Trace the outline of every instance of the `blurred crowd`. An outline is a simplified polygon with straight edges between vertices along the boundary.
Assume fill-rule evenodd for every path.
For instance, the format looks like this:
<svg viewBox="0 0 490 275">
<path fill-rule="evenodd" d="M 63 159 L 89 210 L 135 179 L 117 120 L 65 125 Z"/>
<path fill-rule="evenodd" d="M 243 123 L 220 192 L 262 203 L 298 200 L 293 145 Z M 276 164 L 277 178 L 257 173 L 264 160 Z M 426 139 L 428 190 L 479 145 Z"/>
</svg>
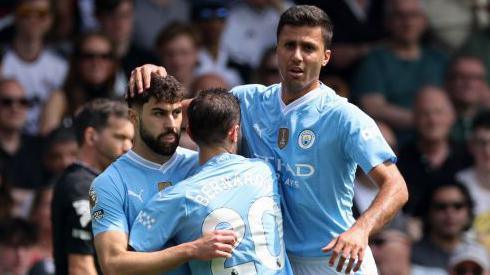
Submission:
<svg viewBox="0 0 490 275">
<path fill-rule="evenodd" d="M 54 274 L 52 255 L 51 203 L 54 184 L 65 169 L 77 161 L 79 148 L 73 126 L 73 117 L 82 105 L 97 98 L 123 99 L 132 68 L 148 63 L 159 64 L 184 85 L 189 99 L 202 90 L 213 87 L 230 88 L 238 84 L 257 83 L 268 85 L 280 82 L 275 55 L 276 26 L 281 13 L 293 4 L 312 4 L 324 9 L 334 23 L 332 58 L 321 75 L 322 81 L 365 111 L 377 121 L 383 134 L 398 156 L 398 166 L 407 182 L 410 198 L 402 213 L 398 214 L 389 226 L 371 239 L 370 243 L 380 274 L 490 274 L 490 230 L 490 72 L 490 0 L 342 0 L 328 1 L 244 0 L 240 1 L 210 0 L 3 0 L 0 6 L 0 274 Z M 368 208 L 377 191 L 370 178 L 359 170 L 356 180 L 353 213 L 358 215 Z M 181 146 L 196 149 L 195 144 L 182 133 Z"/>
</svg>

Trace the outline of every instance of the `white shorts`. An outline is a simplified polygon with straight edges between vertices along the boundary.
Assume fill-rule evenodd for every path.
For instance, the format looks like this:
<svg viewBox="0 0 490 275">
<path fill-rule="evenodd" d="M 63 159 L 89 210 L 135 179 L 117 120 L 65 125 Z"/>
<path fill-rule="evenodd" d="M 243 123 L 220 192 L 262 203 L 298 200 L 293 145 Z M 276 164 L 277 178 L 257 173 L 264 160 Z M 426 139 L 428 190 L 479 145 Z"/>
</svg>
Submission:
<svg viewBox="0 0 490 275">
<path fill-rule="evenodd" d="M 321 258 L 311 258 L 299 257 L 288 255 L 289 260 L 293 271 L 293 274 L 298 275 L 315 275 L 326 274 L 330 275 L 345 274 L 345 272 L 336 272 L 336 264 L 331 267 L 328 262 L 329 262 L 329 257 Z M 361 268 L 357 273 L 352 272 L 349 274 L 364 275 L 376 275 L 378 274 L 375 262 L 371 251 L 369 247 L 367 247 Z M 344 266 L 344 271 L 347 264 L 347 260 Z"/>
</svg>

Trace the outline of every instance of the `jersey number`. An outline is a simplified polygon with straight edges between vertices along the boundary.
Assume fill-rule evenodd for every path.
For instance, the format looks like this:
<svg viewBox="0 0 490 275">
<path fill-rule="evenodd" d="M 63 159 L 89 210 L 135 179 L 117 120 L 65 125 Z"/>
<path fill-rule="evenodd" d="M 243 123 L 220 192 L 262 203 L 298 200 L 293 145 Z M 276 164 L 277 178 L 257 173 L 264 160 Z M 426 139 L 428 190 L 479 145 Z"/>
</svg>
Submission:
<svg viewBox="0 0 490 275">
<path fill-rule="evenodd" d="M 278 270 L 284 267 L 285 254 L 284 247 L 282 238 L 283 234 L 282 227 L 282 218 L 279 206 L 269 197 L 262 197 L 254 202 L 250 207 L 248 213 L 248 220 L 253 243 L 254 243 L 256 257 L 263 265 L 272 270 Z M 204 221 L 202 229 L 203 232 L 215 230 L 217 226 L 224 223 L 228 223 L 237 235 L 237 240 L 235 247 L 239 245 L 245 234 L 245 224 L 243 220 L 237 212 L 228 208 L 218 208 L 209 214 Z M 254 262 L 249 262 L 229 267 L 225 267 L 225 259 L 221 258 L 213 259 L 211 265 L 213 275 L 248 274 L 257 274 Z M 280 251 L 279 255 L 273 255 L 270 251 L 267 244 L 266 232 L 264 227 L 263 220 L 264 216 L 267 212 L 272 213 L 275 218 L 275 225 L 278 230 L 280 238 Z"/>
</svg>

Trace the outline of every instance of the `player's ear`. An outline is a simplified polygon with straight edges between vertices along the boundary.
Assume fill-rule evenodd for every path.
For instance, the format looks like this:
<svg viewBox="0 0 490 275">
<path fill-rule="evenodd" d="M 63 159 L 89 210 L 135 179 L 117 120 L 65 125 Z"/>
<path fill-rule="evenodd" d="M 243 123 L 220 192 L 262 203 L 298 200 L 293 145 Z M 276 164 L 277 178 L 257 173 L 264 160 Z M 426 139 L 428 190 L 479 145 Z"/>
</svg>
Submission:
<svg viewBox="0 0 490 275">
<path fill-rule="evenodd" d="M 188 124 L 186 128 L 185 128 L 188 135 L 191 139 L 192 141 L 197 142 L 195 141 L 193 136 L 189 125 Z"/>
<path fill-rule="evenodd" d="M 98 134 L 95 128 L 91 127 L 87 127 L 85 130 L 84 135 L 84 144 L 86 144 L 89 146 L 93 146 L 97 141 L 99 137 L 98 138 Z"/>
<path fill-rule="evenodd" d="M 322 64 L 322 66 L 326 66 L 328 64 L 331 54 L 331 50 L 327 49 L 325 49 L 324 54 L 324 58 Z"/>
<path fill-rule="evenodd" d="M 235 124 L 230 130 L 228 133 L 228 136 L 233 143 L 237 143 L 239 139 L 240 128 L 239 124 Z"/>
<path fill-rule="evenodd" d="M 131 123 L 136 126 L 137 124 L 137 122 L 138 114 L 136 110 L 132 108 L 129 108 L 128 111 L 128 116 Z"/>
</svg>

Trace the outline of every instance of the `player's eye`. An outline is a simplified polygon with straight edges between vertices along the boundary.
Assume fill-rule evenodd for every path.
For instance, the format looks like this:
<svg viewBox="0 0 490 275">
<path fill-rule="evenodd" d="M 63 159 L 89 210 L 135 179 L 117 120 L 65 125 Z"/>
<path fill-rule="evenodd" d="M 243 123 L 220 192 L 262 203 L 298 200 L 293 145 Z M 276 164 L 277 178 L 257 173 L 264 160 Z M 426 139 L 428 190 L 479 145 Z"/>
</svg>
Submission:
<svg viewBox="0 0 490 275">
<path fill-rule="evenodd" d="M 304 50 L 308 52 L 312 52 L 316 49 L 315 46 L 308 44 L 304 46 Z"/>
<path fill-rule="evenodd" d="M 174 117 L 176 117 L 182 113 L 182 109 L 178 108 L 180 109 L 175 109 L 172 113 Z"/>
<path fill-rule="evenodd" d="M 294 49 L 295 45 L 295 43 L 293 42 L 286 42 L 284 45 L 285 48 L 288 49 Z"/>
<path fill-rule="evenodd" d="M 161 117 L 165 115 L 164 114 L 162 111 L 157 111 L 153 112 L 153 115 L 157 117 Z"/>
</svg>

